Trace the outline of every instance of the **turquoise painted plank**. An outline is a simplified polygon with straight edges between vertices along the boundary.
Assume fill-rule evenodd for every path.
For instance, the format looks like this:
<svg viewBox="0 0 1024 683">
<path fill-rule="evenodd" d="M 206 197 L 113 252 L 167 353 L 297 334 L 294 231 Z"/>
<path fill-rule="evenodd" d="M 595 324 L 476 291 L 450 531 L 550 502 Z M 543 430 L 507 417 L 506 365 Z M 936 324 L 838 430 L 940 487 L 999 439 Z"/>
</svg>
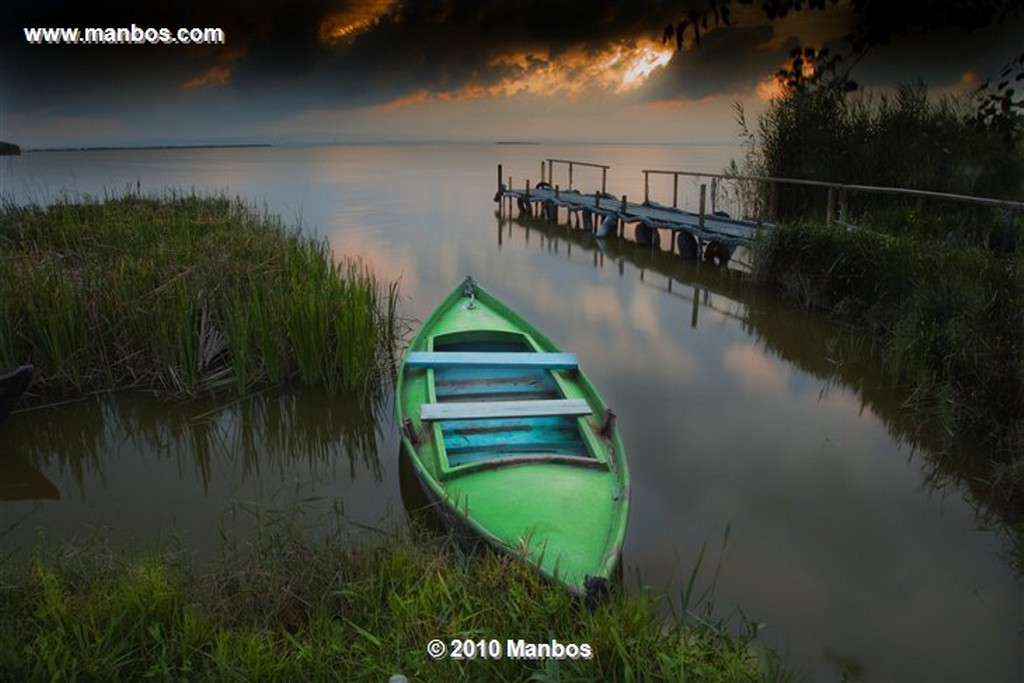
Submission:
<svg viewBox="0 0 1024 683">
<path fill-rule="evenodd" d="M 509 431 L 529 429 L 552 429 L 566 423 L 576 425 L 576 417 L 558 416 L 541 416 L 539 417 L 526 417 L 491 419 L 477 419 L 445 420 L 441 422 L 443 430 L 462 431 L 468 430 L 481 431 L 496 431 L 504 429 Z"/>
<path fill-rule="evenodd" d="M 532 367 L 550 369 L 576 369 L 579 362 L 575 353 L 494 352 L 410 352 L 406 359 L 406 366 L 442 368 L 451 367 L 491 367 L 495 366 L 516 367 Z"/>
<path fill-rule="evenodd" d="M 585 399 L 561 399 L 555 400 L 497 401 L 429 403 L 421 405 L 420 420 L 443 420 L 514 417 L 522 417 L 560 415 L 589 415 L 591 410 Z"/>
<path fill-rule="evenodd" d="M 586 447 L 580 435 L 575 419 L 561 418 L 560 422 L 553 425 L 509 425 L 479 429 L 470 428 L 455 429 L 444 427 L 443 431 L 445 447 L 449 455 L 463 451 L 475 450 L 499 453 L 503 450 L 519 452 L 532 452 L 557 450 L 562 452 L 582 454 L 586 454 Z"/>
<path fill-rule="evenodd" d="M 560 393 L 551 373 L 543 369 L 519 368 L 446 368 L 435 370 L 435 392 L 438 400 L 454 399 L 465 400 L 502 400 L 555 399 L 560 398 Z"/>
</svg>

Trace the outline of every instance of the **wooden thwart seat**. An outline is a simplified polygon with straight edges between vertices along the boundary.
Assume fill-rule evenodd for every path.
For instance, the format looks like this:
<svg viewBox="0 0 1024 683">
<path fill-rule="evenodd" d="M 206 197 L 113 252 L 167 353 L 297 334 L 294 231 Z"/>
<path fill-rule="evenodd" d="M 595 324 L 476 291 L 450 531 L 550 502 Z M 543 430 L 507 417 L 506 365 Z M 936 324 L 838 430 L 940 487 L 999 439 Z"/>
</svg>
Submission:
<svg viewBox="0 0 1024 683">
<path fill-rule="evenodd" d="M 406 360 L 406 365 L 410 367 L 453 368 L 494 367 L 527 368 L 560 369 L 577 369 L 578 359 L 575 353 L 496 352 L 441 352 L 410 352 Z"/>
<path fill-rule="evenodd" d="M 421 405 L 420 420 L 447 420 L 557 416 L 578 416 L 590 414 L 591 410 L 585 399 L 560 399 L 552 400 L 496 401 L 430 403 Z"/>
</svg>

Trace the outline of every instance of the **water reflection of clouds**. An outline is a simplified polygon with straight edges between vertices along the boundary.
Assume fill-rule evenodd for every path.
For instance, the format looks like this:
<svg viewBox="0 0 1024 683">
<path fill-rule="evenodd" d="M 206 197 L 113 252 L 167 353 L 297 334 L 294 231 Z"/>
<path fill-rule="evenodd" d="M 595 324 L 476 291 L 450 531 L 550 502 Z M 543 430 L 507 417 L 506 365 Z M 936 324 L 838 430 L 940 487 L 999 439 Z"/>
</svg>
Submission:
<svg viewBox="0 0 1024 683">
<path fill-rule="evenodd" d="M 608 285 L 593 284 L 578 287 L 574 299 L 576 307 L 588 325 L 573 325 L 566 347 L 583 353 L 595 363 L 588 365 L 588 371 L 612 400 L 626 386 L 635 385 L 639 377 L 635 373 L 653 362 L 659 369 L 659 376 L 673 383 L 691 377 L 697 372 L 698 362 L 692 350 L 683 345 L 671 329 L 667 328 L 655 296 L 641 288 L 634 289 L 632 293 L 626 293 Z"/>
<path fill-rule="evenodd" d="M 618 298 L 618 294 L 614 287 L 606 285 L 587 285 L 578 288 L 575 294 L 577 308 L 592 325 L 603 324 L 607 326 L 613 326 L 621 324 L 625 317 L 625 312 Z"/>
<path fill-rule="evenodd" d="M 779 362 L 767 356 L 752 344 L 732 345 L 724 350 L 722 360 L 724 367 L 731 372 L 742 390 L 751 395 L 765 394 L 772 395 L 780 395 L 785 392 L 788 381 L 788 374 Z"/>
<path fill-rule="evenodd" d="M 635 289 L 630 303 L 630 321 L 635 328 L 645 333 L 653 340 L 664 340 L 665 332 L 659 314 L 655 309 L 654 300 L 651 295 L 642 293 L 639 289 Z"/>
<path fill-rule="evenodd" d="M 374 237 L 369 228 L 351 224 L 351 217 L 347 217 L 346 226 L 333 228 L 327 238 L 335 259 L 350 258 L 358 258 L 370 265 L 376 277 L 383 282 L 399 281 L 401 291 L 416 291 L 418 284 L 417 260 L 409 244 L 397 245 L 383 242 Z"/>
</svg>

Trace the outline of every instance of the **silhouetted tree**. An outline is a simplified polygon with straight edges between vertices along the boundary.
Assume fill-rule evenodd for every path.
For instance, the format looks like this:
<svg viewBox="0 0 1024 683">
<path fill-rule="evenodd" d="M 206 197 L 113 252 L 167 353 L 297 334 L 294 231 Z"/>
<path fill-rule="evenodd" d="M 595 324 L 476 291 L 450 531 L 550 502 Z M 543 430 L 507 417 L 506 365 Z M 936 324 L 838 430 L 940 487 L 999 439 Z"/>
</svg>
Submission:
<svg viewBox="0 0 1024 683">
<path fill-rule="evenodd" d="M 887 45 L 896 38 L 952 26 L 969 32 L 995 25 L 1024 15 L 1024 3 L 1020 0 L 700 0 L 696 2 L 681 2 L 681 19 L 664 27 L 663 44 L 675 40 L 677 49 L 682 50 L 688 35 L 692 35 L 695 44 L 700 44 L 702 34 L 714 26 L 732 26 L 732 6 L 758 6 L 768 20 L 781 19 L 794 12 L 822 11 L 830 7 L 847 6 L 853 11 L 856 23 L 844 39 L 849 51 L 845 54 L 829 54 L 802 47 L 792 53 L 789 65 L 777 74 L 784 86 L 797 87 L 825 77 L 840 77 L 844 88 L 851 90 L 857 87 L 848 74 L 858 58 L 875 47 Z M 998 82 L 994 86 L 987 81 L 979 92 L 979 121 L 1004 125 L 1024 116 L 1024 104 L 1013 85 L 1024 79 L 1024 53 L 1006 63 Z"/>
</svg>

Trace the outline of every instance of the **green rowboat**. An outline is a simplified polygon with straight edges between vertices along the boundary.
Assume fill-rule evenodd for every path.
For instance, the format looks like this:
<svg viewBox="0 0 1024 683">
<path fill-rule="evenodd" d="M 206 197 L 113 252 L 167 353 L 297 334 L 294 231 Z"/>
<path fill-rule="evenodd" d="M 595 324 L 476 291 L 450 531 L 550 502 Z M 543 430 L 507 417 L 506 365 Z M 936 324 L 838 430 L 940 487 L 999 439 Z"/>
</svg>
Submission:
<svg viewBox="0 0 1024 683">
<path fill-rule="evenodd" d="M 623 446 L 615 418 L 577 363 L 575 354 L 560 352 L 549 339 L 468 277 L 434 312 L 415 335 L 398 374 L 395 400 L 403 446 L 428 497 L 437 502 L 444 519 L 469 529 L 503 551 L 531 562 L 542 574 L 580 595 L 597 592 L 617 569 L 628 516 L 628 474 Z"/>
</svg>

